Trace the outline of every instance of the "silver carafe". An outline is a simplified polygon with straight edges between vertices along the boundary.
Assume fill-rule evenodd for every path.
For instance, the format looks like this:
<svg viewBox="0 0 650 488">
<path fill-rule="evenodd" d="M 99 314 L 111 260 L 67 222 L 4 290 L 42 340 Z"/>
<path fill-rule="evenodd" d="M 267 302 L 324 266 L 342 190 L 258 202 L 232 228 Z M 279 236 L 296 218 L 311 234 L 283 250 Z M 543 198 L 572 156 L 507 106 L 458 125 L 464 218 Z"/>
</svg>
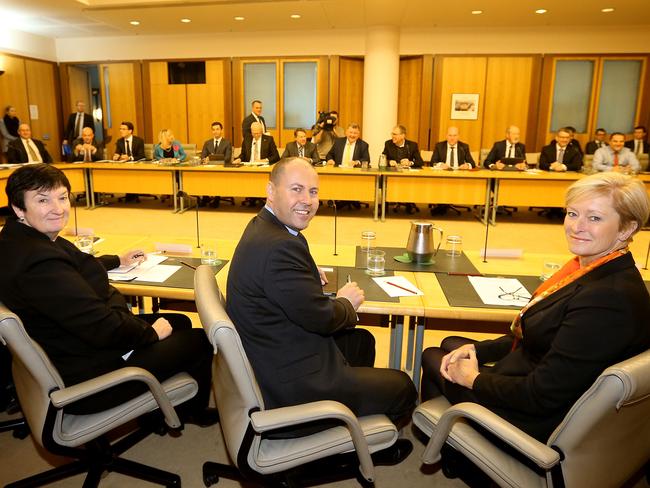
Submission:
<svg viewBox="0 0 650 488">
<path fill-rule="evenodd" d="M 443 230 L 437 227 L 430 221 L 421 220 L 411 222 L 411 227 L 406 248 L 411 261 L 417 264 L 426 263 L 430 262 L 433 256 L 436 255 L 443 239 Z M 437 247 L 435 244 L 433 232 L 435 229 L 439 234 L 439 241 Z"/>
</svg>

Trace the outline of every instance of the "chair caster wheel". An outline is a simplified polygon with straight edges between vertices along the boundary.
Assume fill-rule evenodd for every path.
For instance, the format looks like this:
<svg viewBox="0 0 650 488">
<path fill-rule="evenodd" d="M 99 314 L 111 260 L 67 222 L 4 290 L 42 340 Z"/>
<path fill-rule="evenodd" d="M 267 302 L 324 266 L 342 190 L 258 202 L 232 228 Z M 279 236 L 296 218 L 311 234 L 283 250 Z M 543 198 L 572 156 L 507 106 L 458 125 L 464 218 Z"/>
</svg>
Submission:
<svg viewBox="0 0 650 488">
<path fill-rule="evenodd" d="M 219 476 L 211 474 L 207 474 L 209 475 L 204 475 L 203 479 L 205 487 L 210 487 L 210 486 L 218 483 L 219 481 Z"/>
</svg>

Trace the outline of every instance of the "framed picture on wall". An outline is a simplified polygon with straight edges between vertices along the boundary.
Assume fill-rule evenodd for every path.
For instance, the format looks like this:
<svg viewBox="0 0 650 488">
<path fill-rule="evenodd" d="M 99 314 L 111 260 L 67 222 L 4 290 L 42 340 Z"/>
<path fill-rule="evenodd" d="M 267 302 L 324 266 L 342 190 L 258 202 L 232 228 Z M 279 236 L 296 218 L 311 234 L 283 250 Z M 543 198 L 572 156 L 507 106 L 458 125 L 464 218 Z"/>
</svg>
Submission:
<svg viewBox="0 0 650 488">
<path fill-rule="evenodd" d="M 451 107 L 451 119 L 460 120 L 478 120 L 479 94 L 460 94 L 456 93 L 452 94 Z"/>
</svg>

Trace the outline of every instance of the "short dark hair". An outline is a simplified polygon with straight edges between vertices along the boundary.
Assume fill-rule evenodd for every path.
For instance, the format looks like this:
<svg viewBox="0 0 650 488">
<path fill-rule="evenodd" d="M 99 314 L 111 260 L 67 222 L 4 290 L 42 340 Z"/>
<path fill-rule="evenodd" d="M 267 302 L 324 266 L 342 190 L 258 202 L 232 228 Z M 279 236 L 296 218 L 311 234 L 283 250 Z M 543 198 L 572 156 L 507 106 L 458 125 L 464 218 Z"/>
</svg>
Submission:
<svg viewBox="0 0 650 488">
<path fill-rule="evenodd" d="M 572 126 L 566 126 L 565 128 L 571 133 L 573 134 L 576 133 L 576 128 Z"/>
<path fill-rule="evenodd" d="M 211 128 L 215 126 L 219 126 L 223 131 L 223 124 L 220 122 L 216 121 L 211 124 Z"/>
<path fill-rule="evenodd" d="M 69 181 L 63 171 L 51 165 L 40 163 L 20 167 L 9 176 L 5 190 L 8 198 L 9 204 L 22 210 L 26 210 L 24 199 L 26 191 L 39 190 L 43 190 L 47 191 L 64 186 L 70 193 L 71 187 Z"/>
<path fill-rule="evenodd" d="M 262 104 L 262 101 L 257 99 L 256 99 L 251 102 L 251 106 L 255 104 L 256 103 Z"/>
<path fill-rule="evenodd" d="M 606 130 L 603 128 L 597 128 L 595 132 L 598 133 L 598 132 L 602 132 L 606 133 Z"/>
<path fill-rule="evenodd" d="M 639 126 L 634 127 L 634 130 L 643 130 L 644 133 L 647 133 L 647 131 L 646 127 L 642 125 L 637 125 Z"/>
<path fill-rule="evenodd" d="M 132 122 L 128 121 L 125 121 L 121 122 L 121 125 L 125 125 L 130 131 L 133 131 L 134 130 L 134 126 Z"/>
<path fill-rule="evenodd" d="M 296 128 L 294 131 L 294 137 L 297 137 L 297 133 L 300 132 L 302 132 L 306 134 L 306 130 L 302 128 Z"/>
<path fill-rule="evenodd" d="M 614 136 L 623 136 L 625 139 L 625 135 L 621 132 L 612 132 L 609 137 L 610 141 Z"/>
</svg>

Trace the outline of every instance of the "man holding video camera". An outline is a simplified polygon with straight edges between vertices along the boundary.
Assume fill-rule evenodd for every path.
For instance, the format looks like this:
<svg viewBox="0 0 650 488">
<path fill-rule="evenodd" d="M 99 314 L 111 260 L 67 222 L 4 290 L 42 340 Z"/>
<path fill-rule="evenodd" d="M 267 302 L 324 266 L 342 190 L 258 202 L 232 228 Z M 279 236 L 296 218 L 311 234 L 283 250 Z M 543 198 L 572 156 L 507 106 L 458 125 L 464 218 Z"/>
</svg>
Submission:
<svg viewBox="0 0 650 488">
<path fill-rule="evenodd" d="M 319 112 L 318 120 L 312 129 L 313 133 L 311 142 L 316 144 L 319 156 L 321 161 L 325 160 L 328 153 L 332 147 L 336 138 L 344 137 L 345 133 L 344 129 L 338 125 L 338 112 L 334 111 L 328 112 Z"/>
</svg>

